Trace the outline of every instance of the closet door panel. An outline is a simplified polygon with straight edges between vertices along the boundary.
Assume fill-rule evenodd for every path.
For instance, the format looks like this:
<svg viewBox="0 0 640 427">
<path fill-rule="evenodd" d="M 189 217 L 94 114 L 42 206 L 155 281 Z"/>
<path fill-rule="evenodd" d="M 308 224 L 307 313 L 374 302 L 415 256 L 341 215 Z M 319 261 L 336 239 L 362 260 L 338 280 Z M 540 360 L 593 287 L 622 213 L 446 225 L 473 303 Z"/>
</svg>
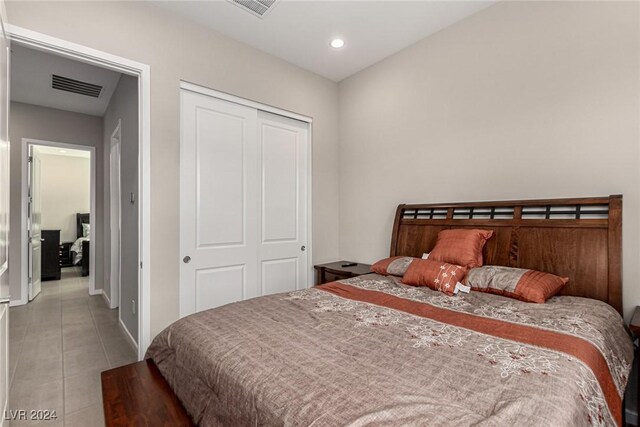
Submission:
<svg viewBox="0 0 640 427">
<path fill-rule="evenodd" d="M 298 257 L 262 261 L 261 290 L 263 295 L 292 291 L 296 289 L 298 273 L 299 273 L 299 262 Z"/>
<path fill-rule="evenodd" d="M 245 226 L 247 213 L 244 207 L 244 184 L 246 141 L 244 131 L 246 118 L 202 107 L 196 107 L 196 177 L 197 204 L 196 233 L 198 248 L 241 245 L 245 245 Z"/>
<path fill-rule="evenodd" d="M 263 295 L 300 289 L 306 287 L 307 251 L 307 164 L 308 124 L 273 114 L 260 111 L 258 115 L 258 149 L 260 161 L 260 188 L 262 192 L 260 200 L 260 209 L 261 215 L 259 253 L 262 272 L 260 289 Z"/>
<path fill-rule="evenodd" d="M 240 105 L 187 91 L 182 91 L 181 150 L 180 242 L 181 256 L 180 315 L 184 316 L 200 310 L 211 308 L 258 295 L 257 227 L 258 217 L 258 192 L 256 127 L 257 111 Z"/>
<path fill-rule="evenodd" d="M 273 126 L 272 124 L 263 122 L 261 131 L 260 140 L 263 141 L 262 150 L 262 243 L 293 241 L 297 241 L 299 208 L 298 198 L 299 164 L 298 142 L 297 133 L 289 129 Z"/>
<path fill-rule="evenodd" d="M 196 289 L 196 306 L 195 311 L 200 311 L 241 300 L 245 299 L 245 265 L 239 265 L 235 266 L 230 266 L 206 269 L 200 269 L 197 272 Z"/>
</svg>

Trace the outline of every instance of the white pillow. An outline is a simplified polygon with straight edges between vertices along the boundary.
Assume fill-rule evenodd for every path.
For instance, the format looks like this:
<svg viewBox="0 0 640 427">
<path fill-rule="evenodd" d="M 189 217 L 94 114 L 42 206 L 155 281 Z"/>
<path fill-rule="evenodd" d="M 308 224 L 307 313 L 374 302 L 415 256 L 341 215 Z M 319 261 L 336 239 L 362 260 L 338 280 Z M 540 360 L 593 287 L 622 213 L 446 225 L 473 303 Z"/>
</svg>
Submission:
<svg viewBox="0 0 640 427">
<path fill-rule="evenodd" d="M 83 237 L 89 237 L 90 233 L 90 224 L 82 223 L 82 227 L 83 231 L 82 230 Z"/>
</svg>

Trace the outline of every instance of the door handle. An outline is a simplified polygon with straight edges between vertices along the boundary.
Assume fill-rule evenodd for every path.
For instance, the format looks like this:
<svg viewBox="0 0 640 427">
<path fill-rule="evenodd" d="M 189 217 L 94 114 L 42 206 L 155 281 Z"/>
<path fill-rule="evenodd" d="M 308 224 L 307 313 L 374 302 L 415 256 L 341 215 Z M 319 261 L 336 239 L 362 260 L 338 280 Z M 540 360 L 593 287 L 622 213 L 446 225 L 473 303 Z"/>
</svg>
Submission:
<svg viewBox="0 0 640 427">
<path fill-rule="evenodd" d="M 191 257 L 190 256 L 186 256 L 183 258 L 183 262 L 186 264 L 187 264 L 191 261 Z"/>
<path fill-rule="evenodd" d="M 301 251 L 305 252 L 304 251 L 306 250 L 306 246 L 304 245 L 301 246 Z"/>
<path fill-rule="evenodd" d="M 41 238 L 40 241 L 43 242 L 46 240 L 43 238 Z"/>
<path fill-rule="evenodd" d="M 6 304 L 10 303 L 10 297 L 2 297 L 4 298 L 0 298 L 0 304 Z"/>
</svg>

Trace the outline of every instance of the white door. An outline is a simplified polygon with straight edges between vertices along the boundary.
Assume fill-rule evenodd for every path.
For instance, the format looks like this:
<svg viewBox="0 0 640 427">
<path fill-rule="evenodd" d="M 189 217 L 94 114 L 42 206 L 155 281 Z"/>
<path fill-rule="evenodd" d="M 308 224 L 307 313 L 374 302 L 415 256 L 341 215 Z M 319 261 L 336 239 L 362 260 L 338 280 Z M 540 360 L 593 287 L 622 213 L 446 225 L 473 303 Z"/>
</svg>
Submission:
<svg viewBox="0 0 640 427">
<path fill-rule="evenodd" d="M 180 222 L 181 275 L 180 280 L 180 316 L 265 294 L 295 289 L 306 286 L 307 263 L 305 246 L 307 237 L 307 214 L 306 210 L 308 130 L 305 124 L 261 112 L 253 108 L 184 90 L 181 95 Z"/>
<path fill-rule="evenodd" d="M 111 139 L 110 156 L 110 249 L 110 298 L 112 309 L 120 306 L 121 257 L 121 184 L 120 158 L 121 142 L 121 128 L 119 123 L 112 135 Z"/>
<path fill-rule="evenodd" d="M 41 291 L 41 250 L 42 246 L 41 223 L 41 161 L 34 147 L 30 145 L 29 150 L 29 180 L 28 189 L 29 193 L 28 218 L 29 246 L 29 301 L 33 300 Z"/>
<path fill-rule="evenodd" d="M 9 248 L 9 149 L 8 123 L 9 103 L 9 42 L 4 32 L 4 25 L 0 25 L 0 75 L 0 412 L 0 427 L 10 424 L 5 419 L 4 415 L 8 409 L 9 371 L 9 304 L 10 298 L 8 258 Z M 6 24 L 3 13 L 0 17 L 0 24 Z M 4 3 L 0 0 L 0 9 L 4 12 Z"/>
<path fill-rule="evenodd" d="M 180 310 L 181 316 L 236 301 L 258 296 L 257 275 L 258 257 L 257 253 L 258 199 L 257 146 L 256 140 L 257 110 L 187 91 L 182 91 L 181 99 L 180 218 L 181 275 Z"/>
<path fill-rule="evenodd" d="M 260 195 L 259 250 L 261 295 L 290 291 L 306 287 L 307 277 L 307 158 L 308 124 L 277 115 L 260 111 L 258 115 L 258 146 L 260 162 Z"/>
</svg>

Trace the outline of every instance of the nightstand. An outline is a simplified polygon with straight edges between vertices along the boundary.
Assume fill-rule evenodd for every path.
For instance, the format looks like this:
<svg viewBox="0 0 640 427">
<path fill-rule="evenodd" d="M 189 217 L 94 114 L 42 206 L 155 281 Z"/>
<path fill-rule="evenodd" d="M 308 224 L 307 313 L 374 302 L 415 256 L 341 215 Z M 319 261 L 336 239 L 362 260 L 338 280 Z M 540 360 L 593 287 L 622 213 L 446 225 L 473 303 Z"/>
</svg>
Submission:
<svg viewBox="0 0 640 427">
<path fill-rule="evenodd" d="M 371 264 L 354 263 L 350 261 L 339 261 L 337 262 L 315 265 L 314 267 L 316 271 L 316 284 L 318 285 L 359 276 L 362 275 L 371 273 Z M 351 266 L 344 266 L 349 264 L 356 264 Z"/>
<path fill-rule="evenodd" d="M 73 267 L 72 256 L 70 250 L 73 242 L 61 242 L 59 246 L 60 246 L 59 251 L 59 257 L 60 255 L 59 263 L 61 268 L 68 267 Z"/>
</svg>

